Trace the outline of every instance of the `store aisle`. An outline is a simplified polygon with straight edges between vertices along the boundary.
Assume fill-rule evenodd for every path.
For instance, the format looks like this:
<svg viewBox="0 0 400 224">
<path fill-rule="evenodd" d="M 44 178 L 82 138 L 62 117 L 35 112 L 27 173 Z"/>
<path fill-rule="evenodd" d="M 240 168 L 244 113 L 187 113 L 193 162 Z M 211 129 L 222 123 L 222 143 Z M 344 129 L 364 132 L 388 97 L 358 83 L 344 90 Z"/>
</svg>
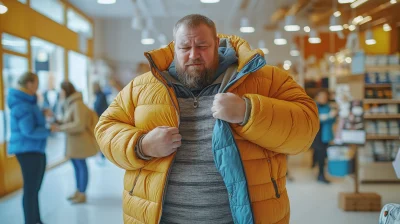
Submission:
<svg viewBox="0 0 400 224">
<path fill-rule="evenodd" d="M 83 205 L 77 205 L 73 206 L 65 199 L 73 190 L 74 183 L 72 166 L 68 163 L 48 172 L 47 172 L 41 194 L 41 208 L 43 221 L 47 224 L 112 224 L 122 223 L 122 200 L 121 196 L 122 188 L 123 171 L 108 162 L 104 167 L 98 166 L 93 158 L 90 162 L 90 168 L 91 180 L 88 191 L 88 203 Z M 295 178 L 295 182 L 288 182 L 288 188 L 291 201 L 291 223 L 296 224 L 376 224 L 378 220 L 379 213 L 362 212 L 358 213 L 341 211 L 337 205 L 338 193 L 342 191 L 352 191 L 352 186 L 351 179 L 335 179 L 331 185 L 325 185 L 317 183 L 314 179 L 316 170 L 312 170 L 302 167 L 291 167 L 292 176 Z M 22 224 L 21 192 L 18 192 L 0 200 L 0 223 L 5 224 Z M 384 203 L 395 202 L 400 203 L 399 185 L 362 185 L 361 191 L 374 191 L 382 195 Z"/>
<path fill-rule="evenodd" d="M 71 205 L 66 199 L 74 190 L 75 182 L 73 174 L 73 168 L 70 162 L 67 163 L 46 173 L 40 194 L 42 219 L 45 224 L 100 224 L 123 223 L 121 207 L 122 207 L 123 171 L 109 162 L 104 166 L 99 166 L 94 159 L 90 159 L 89 162 L 90 171 L 89 176 L 90 180 L 87 192 L 88 196 L 88 203 L 81 205 Z M 0 223 L 5 224 L 23 224 L 22 207 L 21 205 L 22 191 L 17 192 L 0 200 Z"/>
</svg>

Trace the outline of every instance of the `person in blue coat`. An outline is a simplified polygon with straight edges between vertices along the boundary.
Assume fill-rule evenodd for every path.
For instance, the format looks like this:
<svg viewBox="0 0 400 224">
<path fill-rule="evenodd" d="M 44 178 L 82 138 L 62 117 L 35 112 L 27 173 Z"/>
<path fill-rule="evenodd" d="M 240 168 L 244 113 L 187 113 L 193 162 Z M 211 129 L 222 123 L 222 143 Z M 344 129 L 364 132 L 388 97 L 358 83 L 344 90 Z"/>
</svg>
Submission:
<svg viewBox="0 0 400 224">
<path fill-rule="evenodd" d="M 312 147 L 314 150 L 314 157 L 319 167 L 319 171 L 317 179 L 320 182 L 328 184 L 331 182 L 326 179 L 324 171 L 325 164 L 325 160 L 327 156 L 327 149 L 329 144 L 333 139 L 334 135 L 333 134 L 333 125 L 335 122 L 337 113 L 330 107 L 329 102 L 329 92 L 324 89 L 320 89 L 315 96 L 315 100 L 318 108 L 320 123 L 320 127 L 319 131 L 316 136 L 312 145 Z"/>
<path fill-rule="evenodd" d="M 93 89 L 95 96 L 94 109 L 98 116 L 100 117 L 103 113 L 108 107 L 107 97 L 103 91 L 102 90 L 100 84 L 96 82 L 96 83 L 93 84 Z M 103 165 L 104 163 L 105 165 L 105 157 L 101 151 L 99 152 L 100 158 L 100 160 L 98 160 L 98 163 Z"/>
<path fill-rule="evenodd" d="M 15 154 L 20 165 L 24 182 L 23 191 L 23 207 L 25 220 L 25 224 L 38 224 L 42 223 L 40 216 L 38 196 L 45 170 L 46 164 L 46 158 L 45 153 L 46 141 L 51 132 L 55 131 L 55 126 L 52 125 L 50 128 L 46 128 L 46 121 L 45 116 L 51 116 L 51 112 L 47 110 L 41 111 L 37 105 L 36 91 L 38 90 L 39 81 L 37 75 L 33 73 L 27 72 L 20 77 L 18 81 L 19 87 L 10 89 L 7 99 L 7 104 L 10 109 L 11 135 L 8 147 L 9 154 Z"/>
</svg>

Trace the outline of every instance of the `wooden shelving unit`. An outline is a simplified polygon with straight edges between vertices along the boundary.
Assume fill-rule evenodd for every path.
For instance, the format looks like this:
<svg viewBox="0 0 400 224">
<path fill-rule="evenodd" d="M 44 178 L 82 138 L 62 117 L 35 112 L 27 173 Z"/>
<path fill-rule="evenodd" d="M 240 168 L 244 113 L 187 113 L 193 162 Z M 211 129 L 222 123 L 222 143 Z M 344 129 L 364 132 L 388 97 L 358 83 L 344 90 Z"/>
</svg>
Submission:
<svg viewBox="0 0 400 224">
<path fill-rule="evenodd" d="M 396 136 L 390 135 L 373 135 L 369 134 L 366 136 L 366 140 L 399 140 L 400 138 L 400 137 L 395 135 Z"/>
<path fill-rule="evenodd" d="M 363 103 L 366 104 L 400 104 L 400 100 L 398 99 L 364 99 Z"/>
<path fill-rule="evenodd" d="M 374 88 L 392 88 L 392 84 L 365 84 L 365 88 L 371 88 L 369 89 Z"/>
<path fill-rule="evenodd" d="M 367 72 L 380 72 L 391 71 L 396 70 L 394 71 L 400 70 L 400 65 L 384 65 L 380 66 L 379 65 L 375 66 L 367 66 L 366 69 Z"/>
<path fill-rule="evenodd" d="M 356 161 L 355 177 L 362 183 L 400 183 L 393 170 L 391 162 L 375 162 L 360 164 Z M 365 91 L 368 89 L 390 89 L 393 84 L 369 84 L 365 83 L 365 74 L 356 74 L 339 77 L 337 77 L 337 84 L 348 84 L 354 99 L 359 100 L 363 100 L 363 104 L 400 104 L 400 99 L 365 99 Z M 386 120 L 390 119 L 395 120 L 400 120 L 400 113 L 396 114 L 364 114 L 364 120 Z M 387 66 L 367 66 L 366 72 L 377 72 L 400 71 L 400 65 L 391 65 Z M 375 135 L 369 134 L 365 137 L 367 141 L 387 141 L 400 140 L 400 136 L 386 135 Z M 356 157 L 358 157 L 356 152 Z"/>
<path fill-rule="evenodd" d="M 365 114 L 364 117 L 364 119 L 370 120 L 381 119 L 400 119 L 400 114 Z"/>
</svg>

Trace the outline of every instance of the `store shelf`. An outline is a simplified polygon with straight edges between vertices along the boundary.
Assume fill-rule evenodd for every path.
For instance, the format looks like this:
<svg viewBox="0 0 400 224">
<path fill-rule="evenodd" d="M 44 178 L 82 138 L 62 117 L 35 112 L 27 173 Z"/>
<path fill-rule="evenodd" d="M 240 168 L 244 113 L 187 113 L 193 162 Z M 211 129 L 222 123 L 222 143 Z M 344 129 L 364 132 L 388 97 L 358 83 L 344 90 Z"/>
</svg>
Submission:
<svg viewBox="0 0 400 224">
<path fill-rule="evenodd" d="M 366 66 L 366 71 L 369 72 L 377 72 L 394 71 L 400 71 L 400 65 L 385 65 L 381 66 Z"/>
<path fill-rule="evenodd" d="M 364 99 L 364 104 L 400 104 L 400 100 L 398 99 Z"/>
<path fill-rule="evenodd" d="M 336 82 L 339 83 L 345 83 L 357 81 L 357 82 L 359 81 L 364 82 L 364 74 L 354 74 L 350 75 L 346 75 L 338 76 L 336 78 Z"/>
<path fill-rule="evenodd" d="M 365 88 L 391 88 L 392 86 L 392 84 L 365 84 Z"/>
<path fill-rule="evenodd" d="M 399 136 L 395 135 L 396 136 L 390 135 L 375 135 L 369 134 L 366 136 L 366 140 L 399 140 L 400 138 Z"/>
<path fill-rule="evenodd" d="M 400 119 L 400 114 L 365 114 L 364 117 L 364 119 Z"/>
</svg>

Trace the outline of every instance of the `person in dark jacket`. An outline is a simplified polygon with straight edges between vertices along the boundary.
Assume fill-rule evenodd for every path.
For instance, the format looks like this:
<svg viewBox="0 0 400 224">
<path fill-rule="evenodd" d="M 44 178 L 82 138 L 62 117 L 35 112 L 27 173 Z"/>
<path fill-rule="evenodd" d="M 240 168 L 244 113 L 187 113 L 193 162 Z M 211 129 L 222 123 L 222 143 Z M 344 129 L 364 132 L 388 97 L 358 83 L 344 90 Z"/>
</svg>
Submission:
<svg viewBox="0 0 400 224">
<path fill-rule="evenodd" d="M 95 100 L 94 105 L 94 109 L 98 116 L 100 117 L 104 111 L 108 108 L 108 104 L 107 101 L 106 96 L 103 92 L 99 84 L 100 83 L 94 83 L 93 88 L 96 97 Z"/>
<path fill-rule="evenodd" d="M 98 116 L 100 117 L 103 113 L 108 107 L 107 97 L 106 96 L 102 90 L 100 85 L 98 84 L 100 83 L 94 83 L 93 86 L 93 90 L 95 94 L 95 96 L 94 109 Z M 102 152 L 101 151 L 99 152 L 101 159 L 99 160 L 99 164 L 104 164 L 105 162 L 105 158 Z"/>
<path fill-rule="evenodd" d="M 38 224 L 42 223 L 40 216 L 38 193 L 41 187 L 46 165 L 46 158 L 45 153 L 46 141 L 51 132 L 55 131 L 55 127 L 53 124 L 50 128 L 46 128 L 46 121 L 45 116 L 51 116 L 51 112 L 47 110 L 41 111 L 37 105 L 36 91 L 38 90 L 39 81 L 37 75 L 33 73 L 27 72 L 18 79 L 19 88 L 14 89 L 10 89 L 7 100 L 8 106 L 10 109 L 11 135 L 8 147 L 9 154 L 15 154 L 21 167 L 24 185 L 23 188 L 23 207 L 25 219 L 25 224 Z"/>
<path fill-rule="evenodd" d="M 327 156 L 327 150 L 329 142 L 333 140 L 333 132 L 332 128 L 335 121 L 337 113 L 333 110 L 331 108 L 328 103 L 329 99 L 329 92 L 324 89 L 320 89 L 315 96 L 315 100 L 318 108 L 320 123 L 320 127 L 319 131 L 316 136 L 312 145 L 312 147 L 314 150 L 314 157 L 319 167 L 319 171 L 317 181 L 328 184 L 331 182 L 326 179 L 324 172 L 325 160 Z"/>
</svg>

